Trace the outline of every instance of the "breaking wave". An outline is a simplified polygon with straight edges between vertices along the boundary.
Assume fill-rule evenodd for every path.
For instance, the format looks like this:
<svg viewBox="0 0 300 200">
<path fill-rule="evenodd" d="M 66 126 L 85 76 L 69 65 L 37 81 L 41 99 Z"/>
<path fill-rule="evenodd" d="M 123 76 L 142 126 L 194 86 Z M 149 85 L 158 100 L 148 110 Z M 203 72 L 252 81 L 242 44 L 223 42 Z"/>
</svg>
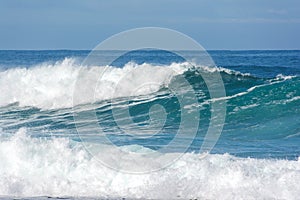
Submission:
<svg viewBox="0 0 300 200">
<path fill-rule="evenodd" d="M 40 196 L 58 196 L 118 198 L 128 198 L 171 199 L 177 198 L 182 199 L 234 199 L 238 198 L 247 199 L 297 199 L 300 194 L 300 188 L 299 184 L 300 178 L 300 161 L 267 159 L 239 158 L 227 154 L 209 155 L 203 159 L 200 154 L 189 153 L 185 154 L 168 168 L 152 173 L 135 175 L 118 172 L 103 166 L 87 153 L 81 144 L 66 138 L 54 138 L 50 139 L 32 138 L 28 136 L 26 129 L 22 128 L 9 138 L 2 132 L 0 146 L 0 157 L 1 161 L 0 170 L 0 194 L 4 196 L 25 196 L 29 197 Z M 130 149 L 131 153 L 135 151 L 147 151 L 147 148 L 132 145 L 122 147 Z M 105 152 L 109 152 L 110 146 L 104 146 Z M 120 165 L 127 164 L 124 160 L 120 159 Z M 173 153 L 168 153 L 163 156 L 171 156 Z"/>
</svg>

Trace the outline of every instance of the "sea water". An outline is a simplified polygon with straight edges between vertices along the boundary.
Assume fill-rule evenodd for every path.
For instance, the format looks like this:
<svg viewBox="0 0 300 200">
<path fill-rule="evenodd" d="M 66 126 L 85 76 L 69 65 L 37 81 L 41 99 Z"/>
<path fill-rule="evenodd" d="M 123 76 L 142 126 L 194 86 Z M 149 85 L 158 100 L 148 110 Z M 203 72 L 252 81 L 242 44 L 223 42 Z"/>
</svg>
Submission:
<svg viewBox="0 0 300 200">
<path fill-rule="evenodd" d="M 116 60 L 108 66 L 87 66 L 82 64 L 89 51 L 56 50 L 58 51 L 0 51 L 0 196 L 4 198 L 13 197 L 42 198 L 53 197 L 84 198 L 119 198 L 184 199 L 190 198 L 209 199 L 275 199 L 298 199 L 300 195 L 300 88 L 300 51 L 208 51 L 216 66 L 197 66 L 170 52 L 151 50 L 135 51 Z M 74 120 L 74 116 L 84 111 L 93 111 L 100 126 L 111 144 L 103 144 L 102 149 L 98 150 L 100 156 L 118 155 L 112 146 L 128 151 L 126 160 L 119 158 L 117 165 L 131 165 L 130 155 L 140 152 L 161 152 L 165 158 L 178 155 L 178 159 L 163 169 L 141 174 L 125 173 L 101 164 L 85 147 L 87 143 L 98 145 L 102 143 L 94 129 L 85 128 L 87 135 L 84 143 L 78 132 L 78 126 L 83 127 L 89 123 L 89 118 L 79 121 Z M 220 73 L 226 92 L 226 117 L 222 133 L 213 149 L 204 157 L 200 149 L 210 124 L 212 110 L 210 94 L 201 75 L 203 71 L 207 73 Z M 189 127 L 185 127 L 186 134 L 167 152 L 161 150 L 173 140 L 181 124 L 181 108 L 178 100 L 169 89 L 169 85 L 177 81 L 177 76 L 183 76 L 193 88 L 198 102 L 187 107 L 189 112 L 199 108 L 199 127 L 188 148 L 184 141 L 191 139 Z M 152 119 L 148 112 L 156 104 L 164 107 L 166 118 L 160 131 L 153 134 L 161 120 Z M 113 113 L 114 109 L 128 109 L 131 120 L 139 129 L 132 128 L 132 124 L 123 124 L 125 119 Z M 84 77 L 87 85 L 98 82 L 98 88 L 91 92 L 85 91 L 75 83 L 79 76 Z M 133 74 L 122 82 L 117 91 L 112 90 L 126 74 L 133 70 Z M 73 102 L 74 90 L 81 91 L 79 104 Z M 100 52 L 103 60 L 115 54 L 114 51 Z M 145 159 L 142 164 L 152 167 L 153 163 Z M 126 130 L 130 130 L 130 134 L 119 127 L 120 123 L 124 125 Z M 151 87 L 136 88 L 151 82 Z M 192 51 L 188 53 L 192 57 L 197 53 Z M 99 78 L 105 69 L 105 76 Z M 184 96 L 185 88 L 180 88 Z"/>
</svg>

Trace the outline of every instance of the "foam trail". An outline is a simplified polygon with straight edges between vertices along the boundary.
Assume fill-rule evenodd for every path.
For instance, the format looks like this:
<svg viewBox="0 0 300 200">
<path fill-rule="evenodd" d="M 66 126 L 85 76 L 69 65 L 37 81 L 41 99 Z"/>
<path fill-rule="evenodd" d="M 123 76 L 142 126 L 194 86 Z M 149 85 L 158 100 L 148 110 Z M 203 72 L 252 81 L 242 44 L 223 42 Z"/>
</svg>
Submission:
<svg viewBox="0 0 300 200">
<path fill-rule="evenodd" d="M 250 93 L 259 88 L 263 88 L 263 87 L 272 85 L 280 83 L 293 78 L 297 76 L 284 76 L 280 74 L 278 75 L 277 75 L 275 79 L 272 79 L 268 81 L 270 82 L 263 84 L 254 86 L 249 88 L 245 91 L 239 93 L 233 94 L 235 95 L 228 96 L 212 99 L 210 99 L 206 102 L 203 104 L 207 104 L 208 102 L 212 102 L 224 100 L 227 100 L 235 98 L 242 96 L 243 96 Z M 294 99 L 297 100 L 299 99 Z"/>
<path fill-rule="evenodd" d="M 48 140 L 26 137 L 26 129 L 20 129 L 15 135 L 9 138 L 3 136 L 0 143 L 0 195 L 5 196 L 31 197 L 36 196 L 53 196 L 60 197 L 64 196 L 118 198 L 116 197 L 135 198 L 172 199 L 180 198 L 185 199 L 197 198 L 202 199 L 298 199 L 300 194 L 300 161 L 237 158 L 227 154 L 221 155 L 209 155 L 201 160 L 200 155 L 189 153 L 185 154 L 182 158 L 165 170 L 146 174 L 135 175 L 116 172 L 101 165 L 88 154 L 80 144 L 74 144 L 69 139 L 55 138 Z M 165 154 L 166 157 L 172 154 Z M 110 152 L 107 148 L 105 152 Z"/>
</svg>

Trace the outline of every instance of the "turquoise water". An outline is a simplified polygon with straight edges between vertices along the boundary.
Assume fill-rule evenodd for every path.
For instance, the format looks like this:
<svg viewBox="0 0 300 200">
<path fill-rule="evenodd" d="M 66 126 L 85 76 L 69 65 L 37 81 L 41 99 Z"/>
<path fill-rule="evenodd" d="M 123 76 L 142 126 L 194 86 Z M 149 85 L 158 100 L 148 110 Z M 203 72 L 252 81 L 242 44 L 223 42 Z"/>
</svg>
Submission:
<svg viewBox="0 0 300 200">
<path fill-rule="evenodd" d="M 85 66 L 79 70 L 89 51 L 0 51 L 0 86 L 2 94 L 0 98 L 0 124 L 1 136 L 0 155 L 1 161 L 0 168 L 3 172 L 0 176 L 0 195 L 41 196 L 77 196 L 126 197 L 137 198 L 141 197 L 156 198 L 165 182 L 171 189 L 162 197 L 172 198 L 175 191 L 180 193 L 182 198 L 203 197 L 216 197 L 222 192 L 210 193 L 207 187 L 215 185 L 217 191 L 227 190 L 234 197 L 234 188 L 250 186 L 249 194 L 274 198 L 269 192 L 284 198 L 296 196 L 299 189 L 294 183 L 299 182 L 300 127 L 300 51 L 208 51 L 217 66 L 206 67 L 188 63 L 182 58 L 170 52 L 145 50 L 132 52 L 114 61 L 108 68 L 106 78 L 100 80 L 97 90 L 92 94 L 87 91 L 76 88 L 80 92 L 80 100 L 84 103 L 73 106 L 73 91 L 77 76 L 85 76 L 88 84 L 97 80 L 104 66 Z M 125 179 L 134 182 L 135 178 L 125 175 L 115 185 L 110 181 L 112 172 L 107 172 L 103 166 L 97 168 L 92 156 L 85 152 L 81 145 L 82 141 L 94 144 L 107 144 L 95 129 L 89 128 L 89 117 L 74 121 L 74 117 L 86 112 L 96 113 L 96 122 L 111 144 L 135 152 L 140 150 L 160 152 L 167 155 L 183 153 L 183 168 L 176 164 L 170 168 L 147 177 L 141 177 L 142 183 L 124 186 Z M 201 161 L 197 158 L 212 116 L 210 93 L 201 75 L 202 70 L 208 73 L 220 73 L 226 90 L 226 117 L 222 133 L 207 159 Z M 199 109 L 199 126 L 195 137 L 190 134 L 189 126 L 185 128 L 186 133 L 166 152 L 162 149 L 175 138 L 180 126 L 182 109 L 177 98 L 169 89 L 168 84 L 176 84 L 184 96 L 186 91 L 177 76 L 183 76 L 192 87 L 197 98 L 197 104 L 188 108 L 189 113 Z M 137 69 L 136 73 L 125 80 L 112 100 L 112 87 L 131 69 Z M 151 118 L 148 111 L 155 105 L 160 105 L 164 107 L 165 120 L 162 125 L 161 113 L 156 113 L 155 118 Z M 217 183 L 224 181 L 226 185 L 232 176 L 240 180 L 231 184 L 227 189 Z M 127 119 L 112 110 L 121 113 L 127 109 L 133 124 L 127 124 Z M 149 88 L 145 86 L 140 92 L 134 88 L 150 81 L 155 85 Z M 104 60 L 116 53 L 112 51 L 99 52 Z M 273 186 L 264 188 L 268 192 L 254 193 L 265 183 Z M 178 182 L 189 185 L 186 193 L 178 187 Z M 40 174 L 42 187 L 37 187 L 38 179 L 32 178 L 35 173 Z M 78 135 L 76 127 L 83 127 L 86 135 Z M 196 181 L 212 178 L 213 182 L 203 184 Z M 198 194 L 199 188 L 206 192 L 208 196 Z M 143 189 L 149 186 L 154 187 L 155 192 Z M 91 177 L 101 171 L 97 181 Z M 281 194 L 274 192 L 280 187 L 284 187 Z M 169 74 L 168 68 L 175 70 L 177 74 Z M 20 166 L 24 167 L 29 174 L 25 175 Z M 191 145 L 186 146 L 186 140 L 192 140 Z M 86 176 L 78 174 L 81 170 L 85 171 Z M 191 59 L 197 52 L 189 52 Z M 288 174 L 292 180 L 286 182 Z M 162 127 L 157 133 L 157 125 Z M 105 154 L 112 151 L 102 150 Z M 41 171 L 48 172 L 46 177 Z M 84 188 L 80 193 L 77 188 Z M 275 182 L 281 178 L 282 182 Z M 191 186 L 188 181 L 195 184 Z M 206 172 L 207 178 L 202 173 Z"/>
</svg>

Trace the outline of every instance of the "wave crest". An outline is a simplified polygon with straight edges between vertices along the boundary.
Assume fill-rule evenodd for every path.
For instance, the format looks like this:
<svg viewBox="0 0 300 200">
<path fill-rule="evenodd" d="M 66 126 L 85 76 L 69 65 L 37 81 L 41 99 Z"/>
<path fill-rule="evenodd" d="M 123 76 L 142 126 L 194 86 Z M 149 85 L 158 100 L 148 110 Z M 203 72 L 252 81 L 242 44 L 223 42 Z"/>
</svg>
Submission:
<svg viewBox="0 0 300 200">
<path fill-rule="evenodd" d="M 173 77 L 180 74 L 183 74 L 188 71 L 192 71 L 197 76 L 199 71 L 210 73 L 220 72 L 235 77 L 247 77 L 251 74 L 243 74 L 239 72 L 220 67 L 193 66 L 187 62 L 183 63 L 173 63 L 167 66 L 161 65 L 156 65 L 145 63 L 140 65 L 135 63 L 130 62 L 126 64 L 121 68 L 110 66 L 93 66 L 85 67 L 78 64 L 74 58 L 65 58 L 64 60 L 53 64 L 49 64 L 45 63 L 40 65 L 28 68 L 14 68 L 0 72 L 0 89 L 4 95 L 0 96 L 0 106 L 5 106 L 10 104 L 17 103 L 21 106 L 29 106 L 47 109 L 52 109 L 69 107 L 73 107 L 73 93 L 74 89 L 81 91 L 80 99 L 77 103 L 89 103 L 109 99 L 113 97 L 122 97 L 144 95 L 159 91 L 163 87 L 167 87 Z M 80 85 L 74 88 L 77 80 L 78 76 L 83 77 L 85 81 L 85 85 Z M 97 82 L 97 88 L 90 90 L 85 89 L 91 85 L 95 85 Z M 115 88 L 123 77 L 122 85 L 119 85 L 117 92 Z M 105 73 L 100 80 L 100 75 Z M 146 83 L 151 83 L 148 87 Z"/>
<path fill-rule="evenodd" d="M 149 80 L 156 82 L 157 88 L 150 88 L 140 93 L 146 94 L 157 91 L 161 85 L 167 84 L 170 78 L 174 75 L 174 71 L 178 74 L 182 73 L 185 69 L 184 64 L 173 64 L 169 67 L 174 70 L 166 70 L 167 68 L 163 66 L 155 66 L 148 64 L 136 65 L 138 64 L 130 63 L 126 64 L 123 68 L 119 68 L 107 66 L 99 66 L 83 67 L 77 64 L 75 59 L 67 58 L 62 61 L 52 65 L 43 64 L 41 65 L 29 68 L 15 68 L 0 72 L 0 89 L 4 95 L 1 95 L 0 100 L 0 106 L 3 106 L 17 102 L 21 106 L 30 106 L 48 109 L 55 108 L 72 107 L 73 104 L 72 99 L 73 92 L 77 77 L 82 75 L 87 80 L 86 85 L 93 84 L 98 81 L 99 77 L 105 69 L 105 76 L 99 84 L 100 88 L 92 94 L 83 93 L 81 97 L 83 102 L 87 103 L 96 100 L 102 100 L 111 98 L 112 89 L 118 82 L 120 78 L 133 69 L 137 69 L 138 74 L 132 74 L 136 75 L 124 85 L 119 96 L 124 96 L 135 95 L 131 89 L 135 85 L 140 85 Z M 85 88 L 75 88 L 80 90 Z"/>
</svg>

